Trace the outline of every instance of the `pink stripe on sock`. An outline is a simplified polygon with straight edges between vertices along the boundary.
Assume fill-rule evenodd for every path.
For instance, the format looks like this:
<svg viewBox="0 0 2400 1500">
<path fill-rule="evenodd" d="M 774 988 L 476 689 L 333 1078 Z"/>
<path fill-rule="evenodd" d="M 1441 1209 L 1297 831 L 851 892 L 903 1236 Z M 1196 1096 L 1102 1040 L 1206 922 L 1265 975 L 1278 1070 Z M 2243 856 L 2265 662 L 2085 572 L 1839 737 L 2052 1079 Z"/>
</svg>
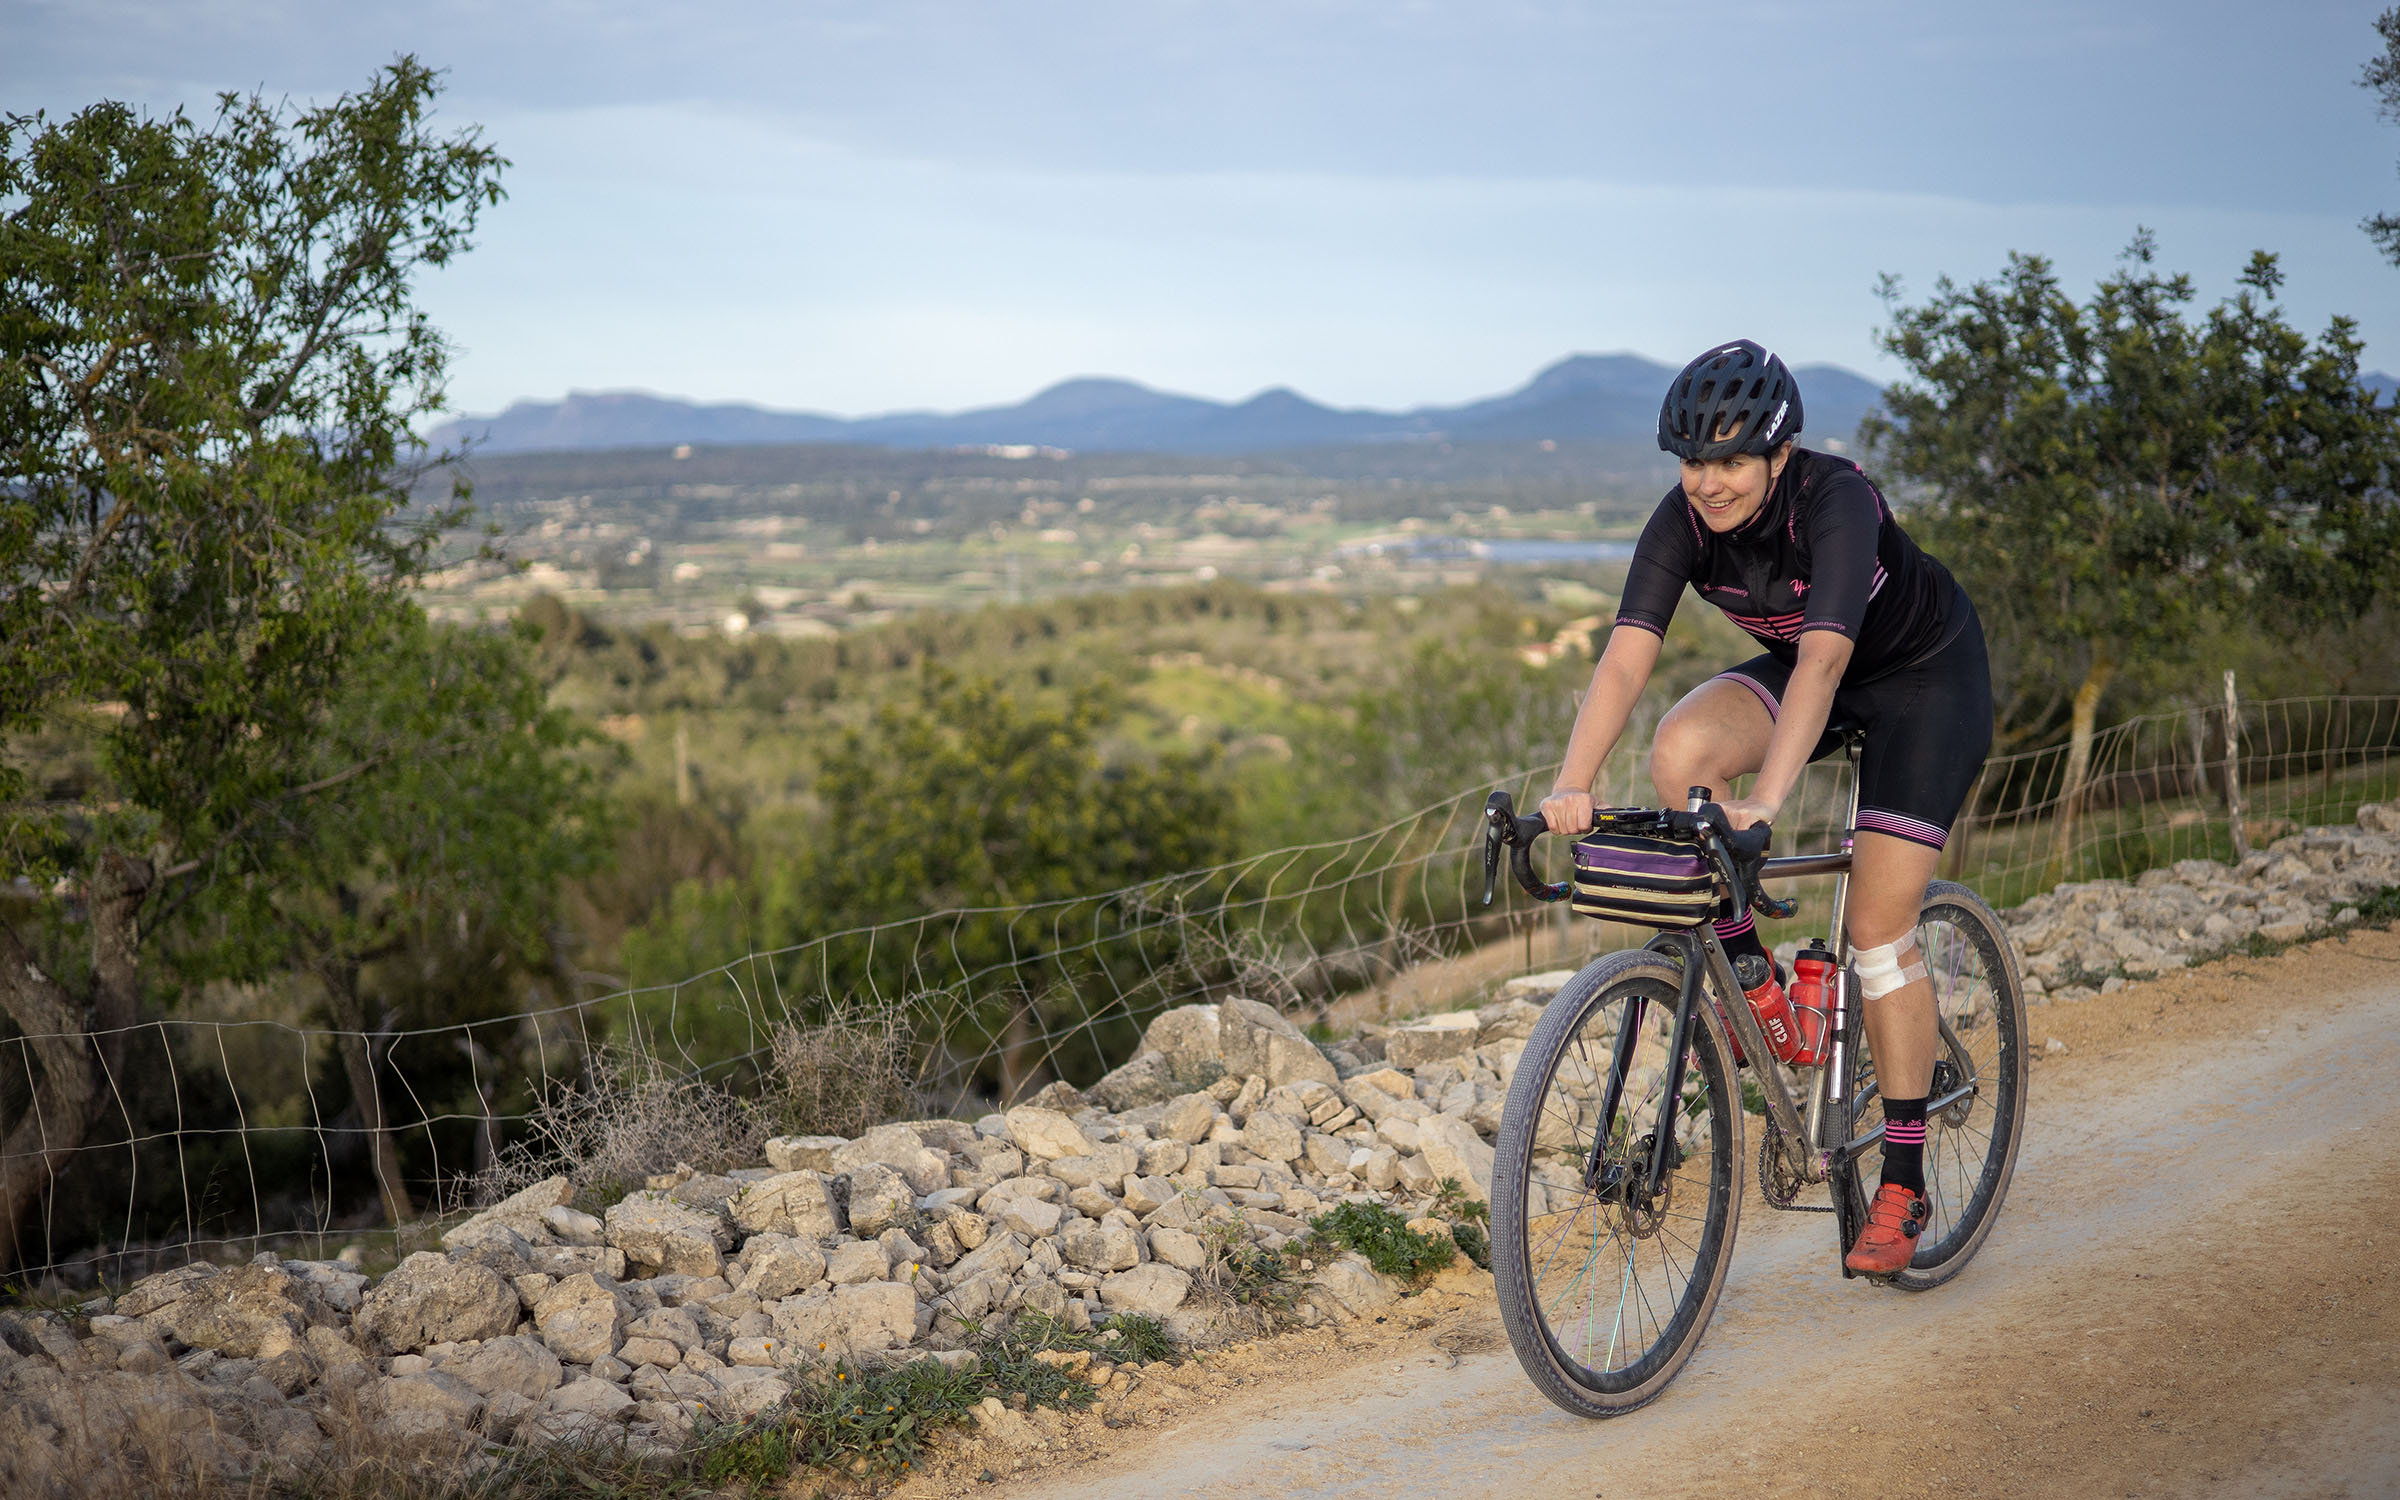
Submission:
<svg viewBox="0 0 2400 1500">
<path fill-rule="evenodd" d="M 1716 919 L 1713 923 L 1714 931 L 1721 940 L 1736 937 L 1754 930 L 1755 925 L 1753 915 L 1746 910 L 1738 920 Z"/>
<path fill-rule="evenodd" d="M 1888 1144 L 1903 1145 L 1922 1145 L 1926 1138 L 1926 1127 L 1923 1121 L 1911 1122 L 1890 1122 L 1885 1125 L 1884 1139 Z"/>
</svg>

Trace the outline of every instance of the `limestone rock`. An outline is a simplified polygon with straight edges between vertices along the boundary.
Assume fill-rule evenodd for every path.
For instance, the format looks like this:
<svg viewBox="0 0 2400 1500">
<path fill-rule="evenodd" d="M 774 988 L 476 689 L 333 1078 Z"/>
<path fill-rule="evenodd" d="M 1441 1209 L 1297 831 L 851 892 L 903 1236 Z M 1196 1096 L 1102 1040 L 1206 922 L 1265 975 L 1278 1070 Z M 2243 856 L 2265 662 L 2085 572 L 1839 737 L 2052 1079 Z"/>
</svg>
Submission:
<svg viewBox="0 0 2400 1500">
<path fill-rule="evenodd" d="M 1047 1164 L 1046 1173 L 1073 1188 L 1101 1185 L 1113 1187 L 1140 1169 L 1142 1155 L 1132 1147 L 1121 1145 L 1096 1147 L 1091 1154 L 1060 1158 Z"/>
<path fill-rule="evenodd" d="M 626 1326 L 626 1339 L 643 1338 L 665 1342 L 676 1348 L 681 1355 L 703 1347 L 704 1337 L 700 1322 L 691 1310 L 681 1308 L 659 1308 L 646 1313 Z"/>
<path fill-rule="evenodd" d="M 488 1400 L 506 1391 L 533 1400 L 540 1400 L 560 1383 L 562 1367 L 558 1356 L 537 1339 L 516 1335 L 488 1340 L 468 1354 L 446 1361 L 439 1372 L 461 1381 Z"/>
<path fill-rule="evenodd" d="M 1041 1434 L 1024 1414 L 1010 1409 L 996 1396 L 988 1396 L 970 1410 L 980 1435 L 1005 1449 L 1022 1451 L 1033 1448 L 1042 1441 Z"/>
<path fill-rule="evenodd" d="M 1186 1088 L 1204 1087 L 1226 1072 L 1219 1009 L 1216 1005 L 1202 1004 L 1172 1008 L 1154 1019 L 1146 1030 L 1140 1052 L 1165 1057 L 1172 1076 L 1183 1081 Z"/>
<path fill-rule="evenodd" d="M 792 1169 L 750 1185 L 727 1206 L 734 1223 L 745 1231 L 780 1235 L 802 1240 L 817 1240 L 833 1235 L 838 1229 L 831 1196 L 824 1179 L 816 1169 Z"/>
<path fill-rule="evenodd" d="M 220 1268 L 207 1262 L 196 1262 L 141 1279 L 114 1301 L 115 1316 L 138 1320 L 192 1293 L 200 1284 L 223 1274 Z"/>
<path fill-rule="evenodd" d="M 846 1242 L 836 1246 L 826 1260 L 826 1279 L 839 1286 L 886 1279 L 890 1275 L 891 1265 L 884 1246 L 874 1240 Z"/>
<path fill-rule="evenodd" d="M 435 1418 L 442 1426 L 462 1428 L 475 1421 L 485 1407 L 485 1397 L 462 1380 L 439 1370 L 415 1375 L 384 1379 L 375 1386 L 374 1402 L 386 1415 L 416 1413 Z"/>
<path fill-rule="evenodd" d="M 1476 1044 L 1479 1048 L 1503 1041 L 1525 1041 L 1544 1013 L 1546 1001 L 1573 975 L 1569 971 L 1528 977 L 1542 981 L 1557 980 L 1534 994 L 1514 994 L 1476 1010 L 1477 1023 Z"/>
<path fill-rule="evenodd" d="M 1124 1112 L 1172 1099 L 1187 1085 L 1176 1077 L 1171 1060 L 1164 1053 L 1144 1052 L 1105 1075 L 1091 1088 L 1090 1095 L 1102 1108 L 1115 1112 Z"/>
<path fill-rule="evenodd" d="M 353 1323 L 354 1335 L 368 1348 L 385 1353 L 407 1353 L 436 1343 L 495 1338 L 513 1332 L 521 1305 L 513 1287 L 492 1270 L 432 1252 L 419 1252 L 410 1256 L 365 1295 Z"/>
<path fill-rule="evenodd" d="M 596 1247 L 605 1245 L 605 1224 L 598 1218 L 561 1203 L 545 1210 L 541 1217 L 545 1227 L 563 1245 L 582 1247 Z"/>
<path fill-rule="evenodd" d="M 1000 1206 L 999 1221 L 1009 1229 L 1028 1236 L 1045 1236 L 1056 1232 L 1065 1212 L 1057 1205 L 1029 1195 L 1018 1195 L 1007 1198 Z"/>
<path fill-rule="evenodd" d="M 1044 1161 L 1092 1155 L 1093 1144 L 1071 1118 L 1059 1111 L 1026 1104 L 1007 1111 L 1005 1117 L 1009 1138 L 1031 1158 Z"/>
<path fill-rule="evenodd" d="M 1489 1201 L 1494 1149 L 1484 1142 L 1466 1118 L 1443 1113 L 1418 1122 L 1418 1136 L 1425 1163 L 1436 1182 L 1446 1178 L 1456 1179 L 1472 1200 Z"/>
<path fill-rule="evenodd" d="M 1241 1132 L 1241 1145 L 1254 1155 L 1269 1162 L 1287 1163 L 1303 1155 L 1303 1138 L 1301 1124 L 1290 1116 L 1267 1110 L 1261 1110 L 1252 1114 Z"/>
<path fill-rule="evenodd" d="M 1114 1312 L 1161 1316 L 1180 1306 L 1190 1289 L 1191 1279 L 1187 1272 L 1174 1266 L 1153 1261 L 1104 1278 L 1100 1287 L 1101 1300 Z"/>
<path fill-rule="evenodd" d="M 1330 1301 L 1352 1317 L 1367 1316 L 1397 1300 L 1399 1292 L 1393 1284 L 1373 1270 L 1364 1259 L 1353 1253 L 1346 1253 L 1333 1261 L 1321 1265 L 1316 1275 L 1314 1287 L 1321 1306 Z"/>
<path fill-rule="evenodd" d="M 790 1395 L 790 1385 L 773 1369 L 753 1366 L 731 1366 L 710 1371 L 708 1377 L 718 1390 L 720 1398 L 709 1403 L 739 1419 L 754 1417 Z"/>
<path fill-rule="evenodd" d="M 790 1136 L 770 1139 L 764 1146 L 769 1163 L 779 1172 L 811 1171 L 830 1175 L 835 1171 L 831 1160 L 833 1152 L 848 1143 L 846 1138 L 837 1136 Z"/>
<path fill-rule="evenodd" d="M 1405 1026 L 1396 1028 L 1386 1035 L 1386 1058 L 1394 1069 L 1417 1069 L 1433 1062 L 1456 1057 L 1470 1050 L 1476 1044 L 1480 1023 L 1476 1012 L 1458 1011 L 1415 1019 Z"/>
<path fill-rule="evenodd" d="M 585 1416 L 612 1423 L 622 1420 L 629 1415 L 634 1404 L 632 1398 L 614 1383 L 587 1376 L 566 1383 L 547 1395 L 545 1409 L 553 1413 Z"/>
<path fill-rule="evenodd" d="M 740 1263 L 742 1274 L 737 1288 L 765 1302 L 779 1300 L 815 1283 L 826 1275 L 827 1259 L 814 1243 L 783 1234 L 765 1233 L 753 1235 L 745 1244 Z"/>
<path fill-rule="evenodd" d="M 614 1291 L 587 1273 L 564 1279 L 546 1290 L 533 1307 L 534 1320 L 542 1342 L 562 1359 L 584 1365 L 612 1354 L 621 1342 L 626 1310 Z"/>
<path fill-rule="evenodd" d="M 1062 1233 L 1059 1239 L 1060 1252 L 1068 1263 L 1089 1271 L 1104 1273 L 1128 1270 L 1140 1261 L 1140 1239 L 1135 1231 L 1118 1224 L 1086 1222 Z"/>
<path fill-rule="evenodd" d="M 195 1348 L 208 1349 L 231 1358 L 270 1358 L 301 1346 L 313 1300 L 308 1283 L 277 1266 L 252 1264 L 184 1283 L 184 1294 L 146 1314 L 144 1323 Z"/>
<path fill-rule="evenodd" d="M 1165 1140 L 1188 1145 L 1207 1140 L 1220 1114 L 1215 1100 L 1205 1093 L 1192 1093 L 1179 1096 L 1169 1101 L 1159 1123 L 1159 1129 Z"/>
<path fill-rule="evenodd" d="M 1338 1081 L 1334 1066 L 1288 1018 L 1262 1003 L 1234 996 L 1219 1004 L 1221 1043 L 1228 1074 L 1264 1076 L 1269 1086 L 1287 1085 L 1310 1079 L 1331 1085 Z"/>
<path fill-rule="evenodd" d="M 903 1346 L 915 1336 L 917 1299 L 909 1287 L 889 1281 L 838 1287 L 827 1293 L 792 1297 L 775 1304 L 772 1315 L 777 1335 L 803 1358 L 846 1357 Z"/>
<path fill-rule="evenodd" d="M 605 1222 L 610 1245 L 623 1252 L 631 1265 L 663 1272 L 702 1276 L 714 1276 L 722 1269 L 722 1254 L 729 1238 L 723 1221 L 716 1213 L 690 1207 L 661 1192 L 647 1191 L 630 1194 L 606 1210 Z"/>
<path fill-rule="evenodd" d="M 488 1227 L 501 1225 L 530 1242 L 544 1242 L 551 1236 L 545 1217 L 548 1210 L 570 1204 L 574 1194 L 572 1182 L 564 1176 L 555 1176 L 526 1188 L 481 1211 L 445 1233 L 440 1241 L 446 1249 L 463 1250 L 478 1244 Z"/>
<path fill-rule="evenodd" d="M 1189 1272 L 1198 1272 L 1206 1264 L 1206 1245 L 1197 1235 L 1182 1229 L 1160 1227 L 1149 1230 L 1150 1251 L 1155 1261 Z"/>
<path fill-rule="evenodd" d="M 1137 1215 L 1149 1215 L 1177 1198 L 1179 1190 L 1175 1184 L 1162 1177 L 1141 1176 L 1130 1179 L 1125 1185 L 1123 1204 L 1126 1209 Z"/>
<path fill-rule="evenodd" d="M 913 1194 L 922 1195 L 947 1187 L 950 1167 L 947 1154 L 927 1147 L 912 1128 L 904 1125 L 884 1125 L 869 1131 L 866 1135 L 833 1150 L 831 1171 L 840 1174 L 871 1163 L 893 1168 L 908 1182 Z"/>
<path fill-rule="evenodd" d="M 648 1365 L 663 1368 L 674 1367 L 680 1363 L 683 1354 L 673 1344 L 660 1340 L 642 1337 L 629 1337 L 620 1348 L 616 1356 L 620 1362 L 633 1367 Z"/>
<path fill-rule="evenodd" d="M 881 1163 L 867 1162 L 853 1166 L 843 1177 L 847 1185 L 849 1226 L 854 1234 L 871 1237 L 913 1215 L 918 1194 L 897 1170 Z"/>
</svg>

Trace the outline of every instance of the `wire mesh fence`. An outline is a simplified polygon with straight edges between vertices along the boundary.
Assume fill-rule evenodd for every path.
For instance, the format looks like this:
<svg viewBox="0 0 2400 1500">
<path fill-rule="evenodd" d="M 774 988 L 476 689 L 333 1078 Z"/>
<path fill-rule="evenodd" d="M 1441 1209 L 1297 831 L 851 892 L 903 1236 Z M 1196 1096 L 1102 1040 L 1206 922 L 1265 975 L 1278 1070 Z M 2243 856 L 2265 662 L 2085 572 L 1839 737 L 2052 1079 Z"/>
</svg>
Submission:
<svg viewBox="0 0 2400 1500">
<path fill-rule="evenodd" d="M 364 1240 L 378 1257 L 408 1248 L 437 1215 L 567 1162 L 603 1196 L 682 1161 L 708 1169 L 756 1163 L 771 1133 L 854 1133 L 881 1119 L 982 1113 L 1060 1081 L 1086 1087 L 1133 1054 L 1146 1023 L 1170 1007 L 1241 993 L 1273 1004 L 1329 1038 L 1417 1013 L 1483 1004 L 1524 975 L 1568 968 L 1648 935 L 1537 906 L 1509 888 L 1481 904 L 1482 785 L 1364 832 L 1073 900 L 912 916 L 738 959 L 679 983 L 368 1035 L 305 1024 L 306 997 L 237 990 L 196 997 L 181 1013 L 101 1036 L 0 1036 L 0 1130 L 41 1139 L 34 1080 L 62 1044 L 100 1056 L 107 1081 L 102 1118 L 63 1164 L 38 1150 L 0 1154 L 0 1174 L 40 1174 L 41 1199 L 14 1246 L 15 1285 L 111 1283 L 196 1256 L 327 1252 Z M 1990 760 L 1945 852 L 1944 869 L 2004 907 L 2064 880 L 2126 875 L 2185 858 L 2220 858 L 2400 792 L 2400 698 L 2312 697 L 2243 705 L 2230 743 L 2222 704 L 2144 715 L 2098 732 L 2081 794 L 2070 798 L 2063 745 Z M 1834 847 L 1847 810 L 1849 767 L 1837 756 L 1811 766 L 1776 831 L 1778 853 Z M 1601 793 L 1619 803 L 1651 800 L 1637 757 L 1621 752 L 1605 770 Z M 1830 883 L 1814 882 L 1799 917 L 1768 932 L 1770 942 L 1824 930 Z M 1530 771 L 1503 783 L 1526 804 L 1548 781 Z M 382 1224 L 393 1201 L 420 1212 L 410 1227 Z"/>
</svg>

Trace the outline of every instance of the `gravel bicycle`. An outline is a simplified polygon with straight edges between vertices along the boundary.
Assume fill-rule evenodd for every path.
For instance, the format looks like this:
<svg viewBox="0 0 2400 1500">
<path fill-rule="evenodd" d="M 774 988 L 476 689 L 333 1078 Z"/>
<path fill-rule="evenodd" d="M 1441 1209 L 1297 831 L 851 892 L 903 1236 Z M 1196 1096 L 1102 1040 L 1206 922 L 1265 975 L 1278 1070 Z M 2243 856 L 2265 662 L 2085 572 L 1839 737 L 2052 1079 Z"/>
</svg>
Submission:
<svg viewBox="0 0 2400 1500">
<path fill-rule="evenodd" d="M 1767 827 L 1735 831 L 1706 788 L 1694 788 L 1685 810 L 1599 809 L 1587 841 L 1615 840 L 1683 853 L 1705 893 L 1678 912 L 1643 875 L 1578 872 L 1578 881 L 1543 882 L 1529 857 L 1544 820 L 1518 816 L 1507 792 L 1494 793 L 1486 806 L 1485 899 L 1489 903 L 1503 851 L 1516 882 L 1538 900 L 1638 906 L 1661 931 L 1645 948 L 1608 954 L 1576 973 L 1549 1002 L 1517 1063 L 1497 1139 L 1490 1205 L 1493 1266 L 1504 1323 L 1525 1372 L 1559 1407 L 1590 1418 L 1623 1414 L 1655 1400 L 1693 1355 L 1722 1293 L 1745 1192 L 1745 1096 L 1763 1117 L 1755 1169 L 1761 1197 L 1773 1209 L 1831 1213 L 1843 1254 L 1863 1229 L 1882 1132 L 1875 1072 L 1843 931 L 1857 810 L 1856 789 L 1839 851 L 1769 859 Z M 1967 886 L 1940 880 L 1927 888 L 1916 939 L 1935 989 L 1939 1042 L 1927 1112 L 1927 1223 L 1908 1268 L 1879 1280 L 1903 1290 L 1928 1290 L 1956 1277 L 1989 1236 L 2013 1173 L 2023 1128 L 2028 1071 L 2021 979 L 2012 946 L 1991 908 Z M 1778 1063 L 1706 915 L 1724 898 L 1769 917 L 1790 917 L 1796 904 L 1766 895 L 1762 880 L 1836 875 L 1831 924 L 1837 962 L 1827 993 L 1822 1065 L 1794 1069 Z M 1800 1201 L 1822 1184 L 1830 1203 Z"/>
</svg>

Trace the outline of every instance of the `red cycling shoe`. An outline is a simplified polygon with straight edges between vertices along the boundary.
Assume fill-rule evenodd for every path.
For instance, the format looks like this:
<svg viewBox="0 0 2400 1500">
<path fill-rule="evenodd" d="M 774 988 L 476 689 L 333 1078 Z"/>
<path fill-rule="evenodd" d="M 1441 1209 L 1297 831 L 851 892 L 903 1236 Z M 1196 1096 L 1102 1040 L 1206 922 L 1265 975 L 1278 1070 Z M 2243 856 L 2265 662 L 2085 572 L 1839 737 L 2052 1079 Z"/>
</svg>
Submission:
<svg viewBox="0 0 2400 1500">
<path fill-rule="evenodd" d="M 1920 1191 L 1887 1182 L 1879 1187 L 1869 1209 L 1867 1223 L 1845 1258 L 1845 1266 L 1853 1272 L 1869 1275 L 1891 1275 L 1907 1268 L 1930 1211 Z"/>
</svg>

